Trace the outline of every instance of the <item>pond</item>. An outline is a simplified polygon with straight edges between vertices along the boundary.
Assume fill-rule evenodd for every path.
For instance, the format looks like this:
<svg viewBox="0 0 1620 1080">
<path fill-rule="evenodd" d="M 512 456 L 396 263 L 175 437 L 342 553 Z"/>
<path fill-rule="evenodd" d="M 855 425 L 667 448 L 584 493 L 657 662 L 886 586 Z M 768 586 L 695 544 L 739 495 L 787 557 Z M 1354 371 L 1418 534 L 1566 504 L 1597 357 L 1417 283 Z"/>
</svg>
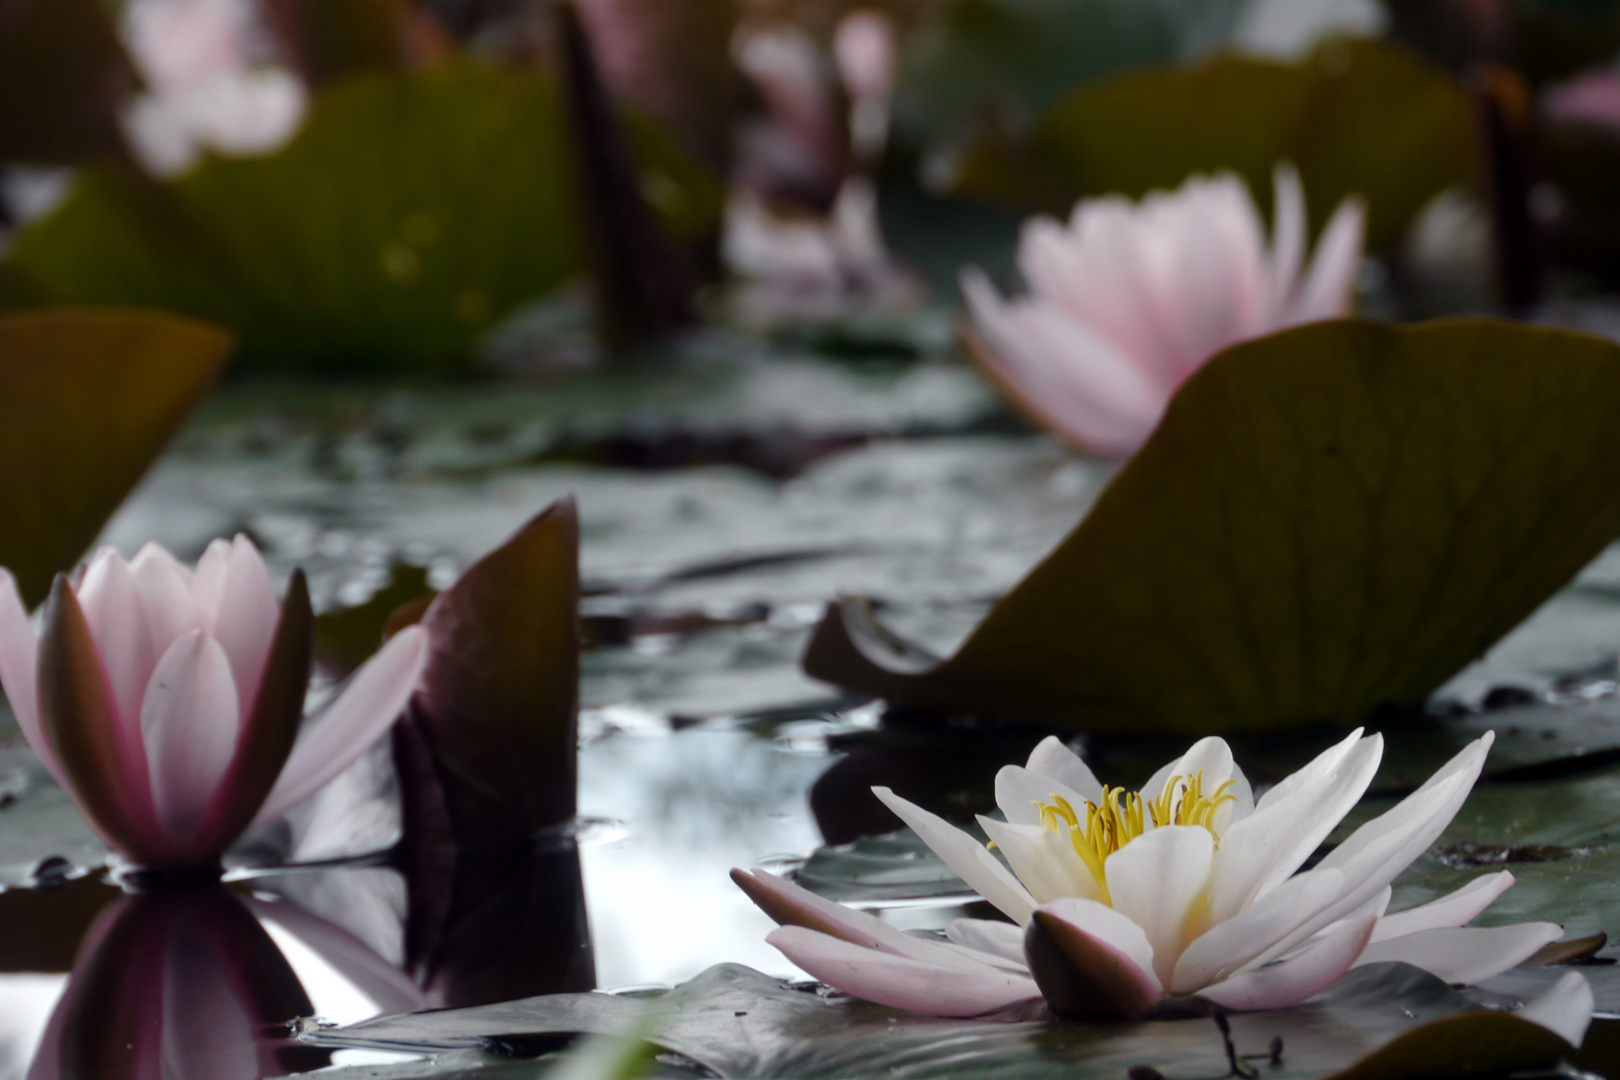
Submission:
<svg viewBox="0 0 1620 1080">
<path fill-rule="evenodd" d="M 960 359 L 941 349 L 908 359 L 850 361 L 757 343 L 738 358 L 699 348 L 659 366 L 575 376 L 554 385 L 230 385 L 201 412 L 106 531 L 105 541 L 128 549 L 155 538 L 189 559 L 213 536 L 249 531 L 281 576 L 302 565 L 323 612 L 365 612 L 414 579 L 441 585 L 552 500 L 572 492 L 582 509 L 585 634 L 578 821 L 516 862 L 455 870 L 415 857 L 402 832 L 386 746 L 358 764 L 310 809 L 245 841 L 221 888 L 128 895 L 107 880 L 103 849 L 8 726 L 0 750 L 0 1076 L 127 1076 L 136 1049 L 106 1044 L 109 1015 L 163 1027 L 165 1075 L 244 1077 L 413 1060 L 397 1051 L 318 1048 L 293 1033 L 388 1014 L 564 991 L 672 987 L 726 961 L 779 977 L 803 976 L 763 939 L 773 924 L 726 878 L 733 866 L 796 870 L 824 894 L 849 898 L 907 929 L 940 928 L 974 898 L 947 872 L 865 793 L 872 783 L 901 784 L 958 818 L 990 807 L 994 768 L 1025 755 L 1040 731 L 917 722 L 805 678 L 797 658 L 823 603 L 843 590 L 876 598 L 889 624 L 944 652 L 1078 520 L 1112 471 L 1019 428 Z M 1441 844 L 1398 883 L 1396 907 L 1448 890 L 1460 867 L 1511 863 L 1522 884 L 1487 919 L 1543 917 L 1552 896 L 1575 934 L 1614 926 L 1620 834 L 1619 551 L 1614 551 L 1438 697 L 1431 720 L 1403 726 L 1374 791 L 1405 790 L 1465 736 L 1496 726 L 1503 783 L 1482 785 Z M 1174 741 L 1091 739 L 1089 755 L 1117 781 L 1141 782 Z M 1330 737 L 1317 732 L 1238 745 L 1257 782 L 1277 779 Z"/>
</svg>

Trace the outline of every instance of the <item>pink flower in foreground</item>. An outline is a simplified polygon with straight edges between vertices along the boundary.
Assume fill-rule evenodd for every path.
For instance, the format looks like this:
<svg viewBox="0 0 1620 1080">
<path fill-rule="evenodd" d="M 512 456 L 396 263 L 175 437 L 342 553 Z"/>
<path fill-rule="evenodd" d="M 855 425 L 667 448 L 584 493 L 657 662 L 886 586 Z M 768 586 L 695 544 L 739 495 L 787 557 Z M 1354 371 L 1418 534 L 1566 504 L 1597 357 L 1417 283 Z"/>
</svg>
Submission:
<svg viewBox="0 0 1620 1080">
<path fill-rule="evenodd" d="M 1018 405 L 1039 422 L 1082 449 L 1115 456 L 1130 455 L 1149 437 L 1176 388 L 1213 355 L 1232 344 L 1301 323 L 1348 314 L 1361 256 L 1365 211 L 1359 200 L 1345 199 L 1327 225 L 1309 267 L 1305 268 L 1306 218 L 1301 182 L 1292 167 L 1280 166 L 1275 175 L 1275 218 L 1269 250 L 1259 214 L 1242 180 L 1229 173 L 1190 179 L 1173 193 L 1151 192 L 1139 204 L 1118 196 L 1081 201 L 1067 224 L 1042 216 L 1024 224 L 1016 258 L 1031 294 L 1008 303 L 977 267 L 964 271 L 962 286 L 974 320 L 973 353 Z"/>
<path fill-rule="evenodd" d="M 973 837 L 882 787 L 873 790 L 964 881 L 1012 921 L 957 920 L 940 941 L 916 937 L 761 871 L 732 877 L 781 927 L 767 939 L 809 974 L 845 992 L 877 1003 L 936 1016 L 978 1016 L 1041 1000 L 1061 1015 L 1085 1019 L 1126 1019 L 1149 1015 L 1168 999 L 1195 997 L 1238 1011 L 1288 1007 L 1315 995 L 1355 965 L 1402 960 L 1452 982 L 1475 982 L 1516 965 L 1562 934 L 1558 925 L 1543 923 L 1477 928 L 1465 926 L 1514 882 L 1510 872 L 1482 875 L 1446 897 L 1387 915 L 1392 880 L 1440 836 L 1467 797 L 1484 764 L 1491 736 L 1470 744 L 1399 805 L 1363 825 L 1307 871 L 1299 869 L 1362 796 L 1378 768 L 1383 740 L 1356 732 L 1256 799 L 1223 739 L 1205 738 L 1153 777 L 1139 794 L 1103 788 L 1083 761 L 1052 737 L 1036 748 L 1025 767 L 1005 766 L 996 777 L 996 796 L 1005 819 L 979 818 L 1001 858 Z M 1593 1008 L 1585 983 L 1564 988 L 1566 1037 L 1577 1043 Z"/>
<path fill-rule="evenodd" d="M 213 863 L 246 828 L 279 817 L 343 771 L 394 722 L 415 687 L 425 659 L 425 631 L 414 627 L 397 635 L 359 671 L 316 720 L 301 726 L 311 662 L 312 613 L 302 574 L 295 572 L 284 604 L 278 603 L 261 556 L 246 536 L 211 544 L 193 572 L 158 545 L 148 544 L 130 563 L 110 548 L 96 554 L 76 587 L 59 575 L 42 615 L 38 641 L 10 573 L 0 569 L 0 680 L 27 741 L 108 845 L 143 867 L 177 867 Z"/>
</svg>

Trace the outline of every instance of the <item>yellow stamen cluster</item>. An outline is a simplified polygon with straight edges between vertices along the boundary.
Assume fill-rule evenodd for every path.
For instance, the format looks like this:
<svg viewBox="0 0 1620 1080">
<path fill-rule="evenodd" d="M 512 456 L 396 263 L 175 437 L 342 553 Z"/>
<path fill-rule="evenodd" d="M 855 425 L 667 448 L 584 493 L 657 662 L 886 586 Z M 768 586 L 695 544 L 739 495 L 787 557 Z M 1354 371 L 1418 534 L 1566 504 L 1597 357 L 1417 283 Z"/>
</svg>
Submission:
<svg viewBox="0 0 1620 1080">
<path fill-rule="evenodd" d="M 1099 887 L 1104 902 L 1110 902 L 1103 868 L 1107 857 L 1147 831 L 1147 821 L 1156 827 L 1172 824 L 1202 826 L 1214 834 L 1216 813 L 1223 804 L 1236 801 L 1236 796 L 1228 792 L 1234 781 L 1228 780 L 1210 795 L 1203 794 L 1201 772 L 1188 776 L 1171 777 L 1158 797 L 1147 801 L 1140 793 L 1105 787 L 1100 804 L 1085 801 L 1083 818 L 1064 797 L 1053 794 L 1051 803 L 1035 803 L 1043 826 L 1061 837 L 1066 831 L 1071 843 Z"/>
</svg>

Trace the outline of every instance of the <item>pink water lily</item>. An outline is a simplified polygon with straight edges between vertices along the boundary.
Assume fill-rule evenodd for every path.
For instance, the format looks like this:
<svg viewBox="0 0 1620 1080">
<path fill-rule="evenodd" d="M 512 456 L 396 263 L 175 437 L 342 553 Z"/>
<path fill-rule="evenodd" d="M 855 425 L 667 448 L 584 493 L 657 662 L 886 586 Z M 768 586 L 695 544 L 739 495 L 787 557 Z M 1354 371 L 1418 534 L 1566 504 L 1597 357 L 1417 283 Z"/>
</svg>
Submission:
<svg viewBox="0 0 1620 1080">
<path fill-rule="evenodd" d="M 1148 1016 L 1169 999 L 1197 998 L 1237 1011 L 1288 1007 L 1317 994 L 1354 965 L 1401 960 L 1452 982 L 1475 982 L 1518 964 L 1563 933 L 1556 924 L 1535 923 L 1479 928 L 1466 926 L 1515 880 L 1507 871 L 1481 876 L 1431 903 L 1388 914 L 1392 880 L 1436 840 L 1465 801 L 1483 765 L 1492 737 L 1468 745 L 1415 792 L 1353 832 L 1309 869 L 1300 869 L 1361 797 L 1379 766 L 1383 739 L 1357 731 L 1256 799 L 1224 740 L 1206 737 L 1163 769 L 1138 794 L 1103 787 L 1081 759 L 1051 737 L 1038 746 L 1024 767 L 1005 766 L 996 777 L 997 801 L 1005 819 L 978 819 L 996 850 L 882 787 L 873 790 L 956 874 L 1011 921 L 958 919 L 941 941 L 918 938 L 761 871 L 732 876 L 780 926 L 767 940 L 823 983 L 874 1002 L 940 1017 L 991 1014 L 1041 1000 L 1060 1014 L 1089 1020 Z"/>
<path fill-rule="evenodd" d="M 1275 213 L 1269 249 L 1259 213 L 1243 181 L 1231 173 L 1191 177 L 1176 192 L 1152 192 L 1138 203 L 1117 196 L 1081 201 L 1066 224 L 1043 216 L 1024 224 L 1016 261 L 1031 294 L 1009 303 L 977 267 L 965 272 L 961 281 L 976 327 L 969 339 L 973 354 L 1020 408 L 1046 427 L 1082 449 L 1113 456 L 1129 456 L 1148 438 L 1177 387 L 1212 356 L 1230 345 L 1294 325 L 1348 314 L 1361 256 L 1366 211 L 1358 199 L 1345 199 L 1326 226 L 1308 268 L 1305 263 L 1306 221 L 1304 193 L 1296 171 L 1285 164 L 1275 174 Z"/>
<path fill-rule="evenodd" d="M 295 571 L 284 602 L 278 603 L 262 558 L 246 536 L 212 543 L 193 571 L 158 545 L 147 544 L 131 562 L 109 548 L 94 556 L 76 586 L 60 575 L 42 612 L 38 641 L 11 574 L 0 569 L 0 680 L 26 739 L 107 845 L 143 867 L 168 868 L 213 863 L 247 827 L 276 819 L 343 771 L 395 721 L 417 683 L 425 657 L 425 632 L 415 627 L 398 634 L 356 674 L 318 718 L 301 725 L 311 666 L 312 614 L 303 575 Z"/>
</svg>

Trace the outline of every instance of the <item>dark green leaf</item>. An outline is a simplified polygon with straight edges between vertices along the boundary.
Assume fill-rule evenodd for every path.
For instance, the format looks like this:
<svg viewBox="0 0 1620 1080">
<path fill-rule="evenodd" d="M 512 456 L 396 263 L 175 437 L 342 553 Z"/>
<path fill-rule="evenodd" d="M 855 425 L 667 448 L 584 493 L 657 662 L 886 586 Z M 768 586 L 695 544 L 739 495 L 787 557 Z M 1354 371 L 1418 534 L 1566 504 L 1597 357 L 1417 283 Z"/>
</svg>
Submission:
<svg viewBox="0 0 1620 1080">
<path fill-rule="evenodd" d="M 0 564 L 12 571 L 28 604 L 42 600 L 54 574 L 72 566 L 215 379 L 229 347 L 229 338 L 214 327 L 159 315 L 101 311 L 57 311 L 0 318 L 0 475 Z"/>
<path fill-rule="evenodd" d="M 570 153 L 555 86 L 546 76 L 466 65 L 410 75 L 379 73 L 346 79 L 320 98 L 301 133 L 282 152 L 256 159 L 212 159 L 166 187 L 111 172 L 87 172 L 63 207 L 17 236 L 8 267 L 12 303 L 67 302 L 133 303 L 207 317 L 238 329 L 247 364 L 312 369 L 350 368 L 440 370 L 468 364 L 476 341 L 496 320 L 583 269 Z M 654 137 L 644 167 L 669 192 L 667 219 L 685 229 L 719 205 L 709 180 Z"/>
<path fill-rule="evenodd" d="M 482 559 L 433 601 L 421 619 L 429 635 L 429 660 L 409 714 L 438 770 L 453 831 L 462 846 L 498 846 L 570 820 L 575 812 L 579 640 L 578 519 L 572 500 L 563 500 L 539 515 L 504 545 Z"/>
<path fill-rule="evenodd" d="M 1445 188 L 1476 183 L 1475 121 L 1466 92 L 1453 78 L 1396 46 L 1367 41 L 1332 42 L 1298 65 L 1228 55 L 1198 67 L 1134 71 L 1075 91 L 1047 112 L 1022 155 L 988 147 L 967 161 L 957 190 L 994 198 L 1015 197 L 1061 212 L 1078 198 L 1118 192 L 1138 196 L 1152 189 L 1173 189 L 1192 173 L 1231 169 L 1243 177 L 1262 205 L 1269 205 L 1273 170 L 1280 161 L 1294 162 L 1304 182 L 1313 230 L 1319 229 L 1343 197 L 1359 193 L 1369 204 L 1368 239 L 1374 249 L 1396 243 L 1422 205 Z"/>
<path fill-rule="evenodd" d="M 408 10 L 404 0 L 265 0 L 263 5 L 272 23 L 309 82 L 315 85 L 369 68 L 401 68 L 407 58 Z"/>
<path fill-rule="evenodd" d="M 363 603 L 329 610 L 316 617 L 314 624 L 314 645 L 317 658 L 325 667 L 340 675 L 346 675 L 354 671 L 377 651 L 390 627 L 390 618 L 404 605 L 432 599 L 426 568 L 405 563 L 397 563 L 390 569 L 388 582 Z"/>
<path fill-rule="evenodd" d="M 1173 1075 L 1220 1077 L 1227 1065 L 1214 1022 L 1198 1019 L 1103 1025 L 1054 1022 L 1010 1023 L 930 1019 L 845 999 L 828 1000 L 735 965 L 721 965 L 657 999 L 665 1014 L 653 1040 L 729 1078 L 886 1076 L 900 1080 L 917 1077 L 1040 1078 L 1120 1078 L 1134 1065 L 1149 1065 Z M 1290 1010 L 1232 1016 L 1233 1037 L 1239 1053 L 1264 1055 L 1274 1036 L 1284 1039 L 1280 1066 L 1261 1065 L 1262 1075 L 1280 1080 L 1337 1075 L 1350 1064 L 1370 1059 L 1380 1071 L 1350 1075 L 1409 1076 L 1435 1052 L 1449 1051 L 1457 1074 L 1550 1064 L 1567 1046 L 1542 1029 L 1511 1016 L 1479 1012 L 1475 1003 L 1426 974 L 1396 963 L 1356 969 L 1310 1003 Z M 473 1048 L 560 1032 L 618 1033 L 646 1003 L 638 998 L 572 994 L 374 1021 L 306 1036 L 315 1044 L 415 1051 Z M 1489 1040 L 1494 1056 L 1473 1062 L 1464 1038 Z M 1458 1015 L 1477 1016 L 1459 1029 Z"/>
<path fill-rule="evenodd" d="M 1006 716 L 1099 731 L 1239 731 L 1364 719 L 1381 705 L 1414 706 L 1531 612 L 1605 547 L 1620 527 L 1620 347 L 1595 337 L 1468 319 L 1404 329 L 1354 320 L 1315 324 L 1237 346 L 1219 355 L 1184 386 L 1152 439 L 1116 477 L 1081 526 L 994 609 L 953 658 L 941 663 L 896 641 L 855 600 L 833 605 L 806 652 L 805 671 L 846 688 L 925 708 Z"/>
</svg>

